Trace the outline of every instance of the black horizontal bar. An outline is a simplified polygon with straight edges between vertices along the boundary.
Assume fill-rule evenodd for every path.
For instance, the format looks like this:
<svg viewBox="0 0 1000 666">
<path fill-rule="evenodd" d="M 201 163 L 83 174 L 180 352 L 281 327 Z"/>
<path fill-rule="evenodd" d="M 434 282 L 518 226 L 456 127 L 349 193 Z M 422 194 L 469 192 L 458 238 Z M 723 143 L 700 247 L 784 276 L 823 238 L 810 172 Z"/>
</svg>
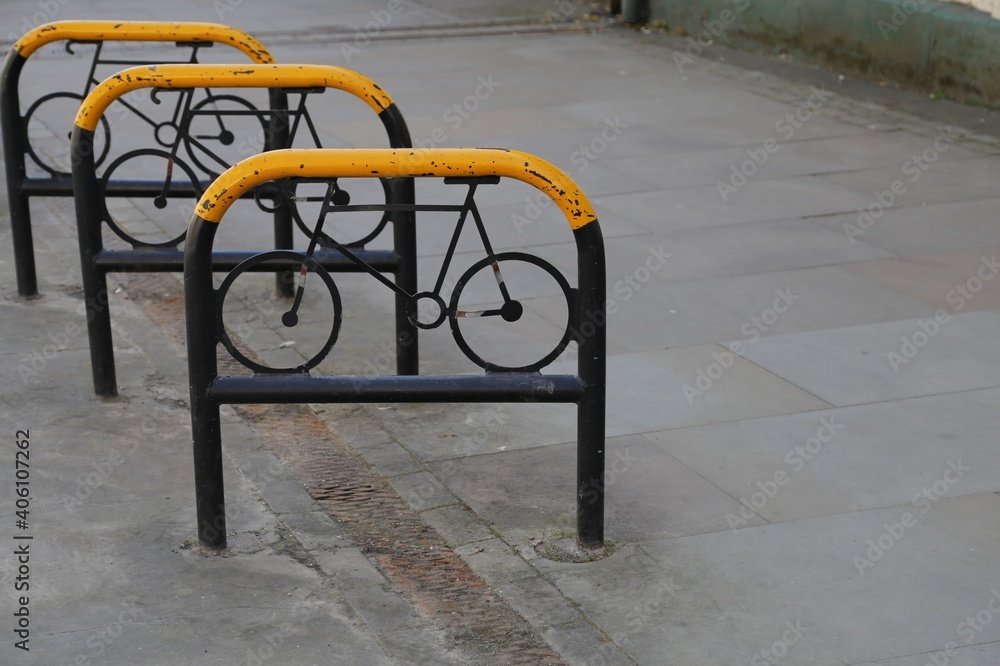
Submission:
<svg viewBox="0 0 1000 666">
<path fill-rule="evenodd" d="M 357 205 L 331 205 L 327 210 L 338 213 L 345 212 L 460 212 L 466 208 L 464 205 L 432 204 L 361 204 Z M 314 197 L 304 199 L 310 201 L 322 201 L 326 198 Z M 295 201 L 304 200 L 296 197 Z"/>
<path fill-rule="evenodd" d="M 72 180 L 68 174 L 63 178 L 27 178 L 21 181 L 20 186 L 21 192 L 28 195 L 49 196 L 72 196 L 73 192 Z"/>
<path fill-rule="evenodd" d="M 447 402 L 475 403 L 486 402 L 577 403 L 585 398 L 584 382 L 576 375 L 548 375 L 517 373 L 495 373 L 482 375 L 430 376 L 313 376 L 303 373 L 278 373 L 249 376 L 219 376 L 210 384 L 208 399 L 218 404 L 287 404 L 294 403 Z"/>
<path fill-rule="evenodd" d="M 109 196 L 141 196 L 152 197 L 159 196 L 163 190 L 163 180 L 115 180 L 109 181 L 105 194 Z M 73 196 L 72 179 L 67 178 L 30 178 L 22 181 L 21 188 L 22 192 L 29 195 L 44 196 Z M 199 185 L 199 189 L 195 190 L 188 179 L 181 180 L 175 175 L 166 196 L 173 198 L 198 196 L 208 187 Z"/>
<path fill-rule="evenodd" d="M 95 267 L 102 272 L 182 272 L 184 267 L 183 250 L 168 248 L 144 248 L 136 250 L 103 250 L 94 258 Z M 366 269 L 359 266 L 338 252 L 331 250 L 317 250 L 312 257 L 328 271 L 345 272 L 362 272 Z M 378 272 L 395 273 L 399 264 L 397 256 L 392 250 L 367 250 L 355 252 Z M 261 253 L 261 251 L 215 251 L 212 256 L 213 270 L 220 272 L 232 270 L 243 261 Z M 273 272 L 277 269 L 297 269 L 299 264 L 291 260 L 275 259 L 276 260 L 255 265 L 249 272 Z"/>
</svg>

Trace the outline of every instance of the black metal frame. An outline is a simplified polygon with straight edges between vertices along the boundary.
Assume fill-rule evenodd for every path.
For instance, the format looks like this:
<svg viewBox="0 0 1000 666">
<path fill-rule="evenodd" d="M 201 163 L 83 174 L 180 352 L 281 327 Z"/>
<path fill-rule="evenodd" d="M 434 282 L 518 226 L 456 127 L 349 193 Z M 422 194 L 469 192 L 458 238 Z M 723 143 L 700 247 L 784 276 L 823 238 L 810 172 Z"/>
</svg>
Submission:
<svg viewBox="0 0 1000 666">
<path fill-rule="evenodd" d="M 137 246 L 130 250 L 111 250 L 104 248 L 102 236 L 103 208 L 93 148 L 95 132 L 75 126 L 72 133 L 71 154 L 78 230 L 91 359 L 95 392 L 101 396 L 114 396 L 117 392 L 106 275 L 111 272 L 180 272 L 184 266 L 183 251 L 176 248 Z M 394 250 L 355 250 L 380 271 L 394 274 L 396 283 L 405 289 L 412 289 L 417 280 L 415 223 L 412 211 L 392 213 Z M 396 295 L 396 348 L 397 372 L 402 375 L 417 374 L 419 361 L 417 329 L 409 320 L 404 299 Z M 269 135 L 274 145 L 286 145 L 295 122 L 289 123 L 288 93 L 300 92 L 304 95 L 315 90 L 282 88 L 279 80 L 270 89 L 271 98 L 279 99 L 279 107 L 269 110 Z M 275 199 L 275 247 L 291 250 L 293 219 L 291 203 L 272 190 L 266 197 Z M 407 126 L 397 106 L 393 102 L 378 113 L 393 148 L 409 148 L 412 144 Z M 401 205 L 412 204 L 414 197 L 413 179 L 390 179 L 386 185 L 387 203 Z M 321 251 L 316 258 L 325 269 L 336 271 L 359 271 L 358 266 L 336 251 Z M 257 253 L 252 251 L 218 251 L 214 256 L 216 271 L 230 270 Z M 139 181 L 116 185 L 108 194 L 124 195 L 163 189 L 157 182 Z M 212 88 L 242 87 L 239 72 L 228 77 L 219 76 L 212 79 Z M 279 270 L 279 275 L 290 276 L 291 261 L 259 269 L 270 271 Z M 292 279 L 283 278 L 283 295 L 291 295 Z M 180 188 L 172 192 L 177 196 L 190 195 L 188 190 Z"/>
<path fill-rule="evenodd" d="M 189 227 L 185 248 L 184 272 L 188 357 L 199 540 L 209 548 L 227 547 L 222 457 L 220 404 L 355 403 L 382 402 L 508 402 L 573 403 L 577 405 L 577 524 L 579 544 L 590 549 L 604 546 L 605 395 L 606 391 L 606 273 L 603 240 L 596 218 L 573 229 L 578 255 L 577 281 L 570 321 L 578 347 L 577 375 L 544 375 L 535 371 L 488 371 L 483 375 L 420 376 L 312 376 L 304 366 L 282 372 L 259 372 L 253 376 L 219 376 L 216 351 L 224 336 L 221 312 L 225 292 L 216 291 L 213 283 L 214 255 L 212 248 L 219 221 L 208 221 L 196 212 Z M 443 151 L 426 151 L 429 160 L 447 161 Z M 417 167 L 399 176 L 433 176 Z M 348 176 L 332 168 L 320 177 L 338 178 Z M 299 264 L 309 261 L 307 255 L 300 255 Z M 295 162 L 309 158 L 296 156 Z"/>
<path fill-rule="evenodd" d="M 0 133 L 2 137 L 18 294 L 23 297 L 37 297 L 38 291 L 29 200 L 33 197 L 73 197 L 73 184 L 70 174 L 50 172 L 49 177 L 31 178 L 27 176 L 27 161 L 30 145 L 27 135 L 27 121 L 21 112 L 19 86 L 21 73 L 28 58 L 13 48 L 6 56 L 0 76 Z M 140 60 L 100 60 L 100 53 L 104 41 L 117 41 L 112 33 L 104 40 L 80 40 L 65 38 L 66 50 L 71 52 L 71 45 L 75 43 L 97 44 L 90 66 L 84 94 L 100 80 L 95 80 L 96 67 L 103 64 L 138 65 L 145 63 Z M 279 248 L 290 242 L 292 235 L 291 220 L 275 216 L 275 238 Z M 212 46 L 214 41 L 193 42 L 178 41 L 174 44 L 181 48 L 192 48 L 191 58 L 187 62 L 196 63 L 197 49 Z M 123 193 L 136 184 L 127 181 L 115 182 L 116 191 Z M 285 101 L 276 95 L 271 98 L 271 107 L 277 109 Z M 287 290 L 286 281 L 279 275 L 276 282 L 278 290 Z M 270 143 L 275 147 L 283 147 L 285 143 Z M 267 135 L 265 141 L 274 141 L 274 137 Z"/>
</svg>

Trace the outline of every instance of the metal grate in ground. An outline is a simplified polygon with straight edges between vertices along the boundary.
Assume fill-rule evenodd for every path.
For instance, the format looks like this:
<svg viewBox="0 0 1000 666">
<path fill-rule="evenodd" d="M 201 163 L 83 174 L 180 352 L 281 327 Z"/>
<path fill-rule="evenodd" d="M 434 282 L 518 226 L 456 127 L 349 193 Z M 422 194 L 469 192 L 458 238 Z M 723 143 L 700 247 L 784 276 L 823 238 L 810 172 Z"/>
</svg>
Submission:
<svg viewBox="0 0 1000 666">
<path fill-rule="evenodd" d="M 307 405 L 250 405 L 234 407 L 271 451 L 280 457 L 315 499 L 343 526 L 345 532 L 421 614 L 445 631 L 455 646 L 476 658 L 476 663 L 501 664 L 560 664 L 564 663 L 527 621 L 510 608 L 507 602 L 485 584 L 442 538 L 345 442 L 336 436 Z M 184 345 L 184 311 L 176 280 L 167 275 L 141 274 L 129 276 L 129 296 L 142 303 L 147 313 L 178 346 Z M 227 357 L 220 360 L 220 370 L 243 368 Z"/>
</svg>

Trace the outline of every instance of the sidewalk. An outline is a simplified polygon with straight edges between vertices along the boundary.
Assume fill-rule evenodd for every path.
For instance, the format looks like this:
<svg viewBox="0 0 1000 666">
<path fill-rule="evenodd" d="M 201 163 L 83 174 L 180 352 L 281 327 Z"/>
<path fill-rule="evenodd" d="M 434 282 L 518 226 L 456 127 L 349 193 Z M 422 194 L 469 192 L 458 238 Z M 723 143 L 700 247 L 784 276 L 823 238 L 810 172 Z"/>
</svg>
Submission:
<svg viewBox="0 0 1000 666">
<path fill-rule="evenodd" d="M 403 3 L 390 28 L 444 26 L 437 37 L 403 40 L 386 30 L 363 44 L 357 33 L 384 4 L 358 1 L 330 20 L 303 19 L 304 1 L 266 10 L 244 3 L 220 18 L 211 4 L 190 3 L 189 20 L 223 20 L 271 42 L 277 61 L 346 65 L 371 77 L 397 100 L 416 144 L 498 146 L 532 151 L 570 173 L 597 207 L 607 248 L 610 321 L 607 532 L 615 553 L 599 562 L 574 563 L 548 557 L 574 524 L 575 410 L 541 405 L 380 405 L 229 409 L 223 427 L 232 548 L 223 556 L 207 556 L 196 547 L 179 276 L 120 275 L 112 303 L 121 398 L 104 402 L 92 398 L 85 336 L 79 328 L 79 272 L 70 201 L 38 202 L 35 231 L 42 299 L 17 300 L 6 217 L 0 217 L 0 283 L 4 326 L 0 393 L 6 430 L 31 430 L 31 653 L 16 650 L 13 632 L 0 638 L 0 662 L 16 664 L 435 664 L 440 663 L 707 664 L 993 664 L 1000 660 L 1000 623 L 994 623 L 1000 519 L 993 420 L 1000 391 L 1000 354 L 990 334 L 1000 321 L 995 216 L 999 145 L 989 137 L 702 57 L 677 68 L 668 45 L 647 45 L 600 22 L 568 34 L 480 34 L 481 2 L 454 14 L 446 2 Z M 572 236 L 564 221 L 526 188 L 503 185 L 483 192 L 479 202 L 496 249 L 532 251 L 572 276 Z M 346 317 L 338 344 L 320 371 L 375 372 L 390 341 L 391 297 L 363 276 L 336 276 Z M 240 289 L 235 314 L 262 323 L 245 342 L 254 353 L 274 364 L 303 356 L 327 333 L 275 325 L 264 278 Z M 384 146 L 384 132 L 363 104 L 326 92 L 320 129 L 329 146 Z M 428 372 L 471 372 L 444 327 L 422 336 L 422 366 Z M 434 279 L 450 226 L 429 214 L 420 218 L 421 285 Z M 218 243 L 263 247 L 268 228 L 241 214 L 223 222 Z M 0 558 L 0 608 L 15 613 L 16 557 Z M 71 82 L 71 57 L 39 57 L 39 79 Z M 0 506 L 15 534 L 13 443 Z M 455 191 L 421 180 L 417 200 L 448 200 Z M 543 319 L 556 301 L 540 293 L 527 307 Z M 158 5 L 142 3 L 143 18 L 177 18 Z M 305 24 L 317 35 L 296 44 L 284 36 Z M 478 257 L 464 240 L 457 255 L 462 269 Z M 82 2 L 65 6 L 56 19 L 88 14 Z M 3 8 L 7 26 L 22 14 Z M 573 364 L 570 352 L 551 371 Z"/>
</svg>

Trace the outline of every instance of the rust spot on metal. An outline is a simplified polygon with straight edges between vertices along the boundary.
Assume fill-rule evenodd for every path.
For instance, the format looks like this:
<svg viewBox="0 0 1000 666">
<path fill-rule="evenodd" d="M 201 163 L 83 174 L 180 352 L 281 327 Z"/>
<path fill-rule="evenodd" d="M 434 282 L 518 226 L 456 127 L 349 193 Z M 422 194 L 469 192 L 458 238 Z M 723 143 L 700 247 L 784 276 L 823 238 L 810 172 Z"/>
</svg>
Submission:
<svg viewBox="0 0 1000 666">
<path fill-rule="evenodd" d="M 534 170 L 528 169 L 528 173 L 537 177 L 547 183 L 551 185 L 552 181 L 544 175 Z M 560 195 L 564 194 L 560 190 Z"/>
</svg>

